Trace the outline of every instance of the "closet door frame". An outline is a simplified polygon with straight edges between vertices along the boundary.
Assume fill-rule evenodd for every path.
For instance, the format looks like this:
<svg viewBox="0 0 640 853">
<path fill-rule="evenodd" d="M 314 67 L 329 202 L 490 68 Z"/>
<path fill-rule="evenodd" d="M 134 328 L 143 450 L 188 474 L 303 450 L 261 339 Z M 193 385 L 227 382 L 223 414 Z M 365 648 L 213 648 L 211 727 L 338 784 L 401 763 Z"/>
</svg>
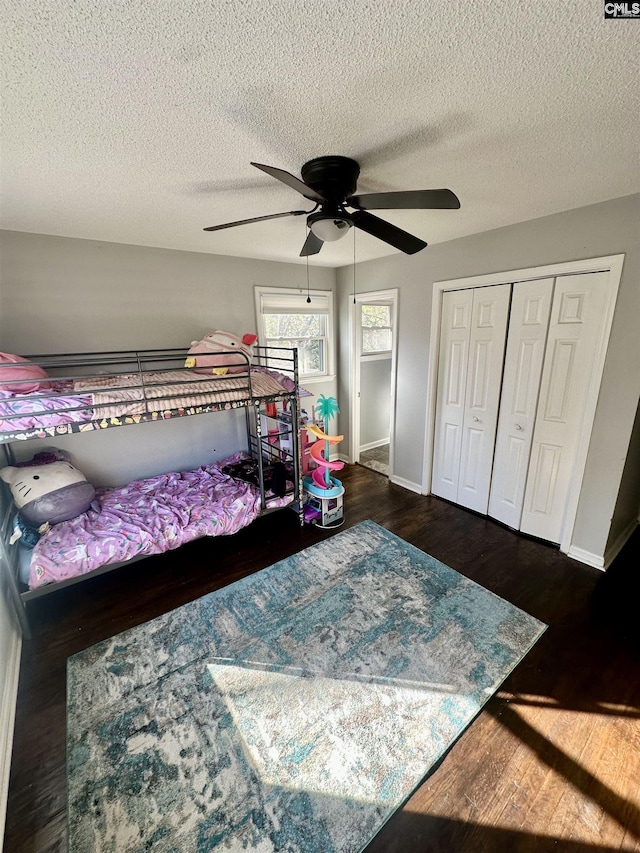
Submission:
<svg viewBox="0 0 640 853">
<path fill-rule="evenodd" d="M 433 282 L 433 287 L 428 372 L 426 425 L 424 447 L 424 467 L 422 485 L 422 494 L 431 493 L 431 476 L 433 461 L 436 402 L 442 297 L 443 292 L 466 288 L 474 288 L 511 283 L 516 287 L 518 283 L 536 279 L 599 272 L 608 274 L 606 284 L 607 297 L 603 320 L 598 337 L 591 376 L 587 392 L 585 409 L 577 441 L 570 488 L 568 494 L 559 550 L 565 553 L 570 551 L 590 439 L 601 381 L 624 259 L 624 254 L 593 258 L 456 279 Z"/>
</svg>

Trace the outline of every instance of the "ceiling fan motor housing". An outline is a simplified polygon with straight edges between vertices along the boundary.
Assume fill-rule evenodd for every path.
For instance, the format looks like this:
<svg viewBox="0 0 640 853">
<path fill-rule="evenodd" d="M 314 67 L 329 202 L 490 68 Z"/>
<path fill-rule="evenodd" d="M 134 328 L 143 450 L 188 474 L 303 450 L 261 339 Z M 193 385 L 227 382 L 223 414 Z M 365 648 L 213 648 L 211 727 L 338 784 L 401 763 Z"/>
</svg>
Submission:
<svg viewBox="0 0 640 853">
<path fill-rule="evenodd" d="M 301 174 L 303 182 L 318 192 L 332 205 L 339 206 L 343 204 L 346 198 L 352 195 L 355 191 L 360 171 L 359 163 L 349 158 L 341 156 L 326 156 L 312 159 L 304 164 L 301 169 Z"/>
</svg>

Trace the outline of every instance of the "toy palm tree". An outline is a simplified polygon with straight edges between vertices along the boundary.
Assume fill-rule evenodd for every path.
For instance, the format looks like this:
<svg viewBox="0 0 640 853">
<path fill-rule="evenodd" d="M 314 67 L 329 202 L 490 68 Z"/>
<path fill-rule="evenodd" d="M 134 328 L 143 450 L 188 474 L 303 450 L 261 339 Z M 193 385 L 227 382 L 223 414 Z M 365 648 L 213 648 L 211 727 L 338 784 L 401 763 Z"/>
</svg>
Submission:
<svg viewBox="0 0 640 853">
<path fill-rule="evenodd" d="M 316 410 L 323 422 L 325 433 L 328 428 L 328 421 L 340 412 L 336 398 L 332 397 L 326 398 L 322 393 L 317 399 Z M 333 484 L 331 482 L 330 469 L 327 467 L 324 472 L 324 477 L 327 489 Z M 324 458 L 328 461 L 330 450 L 330 442 L 325 440 Z"/>
</svg>

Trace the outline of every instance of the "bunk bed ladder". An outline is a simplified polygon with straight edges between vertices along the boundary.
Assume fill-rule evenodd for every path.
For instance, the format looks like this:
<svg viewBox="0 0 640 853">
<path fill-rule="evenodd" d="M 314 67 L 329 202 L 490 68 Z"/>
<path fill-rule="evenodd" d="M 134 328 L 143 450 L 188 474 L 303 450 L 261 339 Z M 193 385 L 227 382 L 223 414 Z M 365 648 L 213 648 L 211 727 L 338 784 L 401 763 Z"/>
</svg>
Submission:
<svg viewBox="0 0 640 853">
<path fill-rule="evenodd" d="M 301 427 L 300 418 L 299 377 L 298 354 L 297 348 L 293 348 L 292 352 L 293 360 L 293 378 L 297 391 L 291 401 L 292 429 L 292 445 L 294 465 L 296 501 L 297 511 L 300 527 L 304 527 L 304 498 L 302 468 L 302 455 L 300 439 L 300 431 Z"/>
<path fill-rule="evenodd" d="M 254 410 L 256 437 L 256 450 L 258 470 L 259 487 L 262 513 L 266 510 L 265 482 L 264 477 L 264 461 L 262 443 L 262 433 L 260 411 L 260 401 L 254 401 Z"/>
<path fill-rule="evenodd" d="M 291 432 L 291 452 L 286 454 L 292 464 L 293 494 L 292 506 L 298 515 L 300 526 L 304 526 L 304 495 L 302 479 L 302 464 L 300 434 L 300 413 L 298 359 L 297 348 L 270 348 L 287 352 L 288 356 L 271 356 L 278 362 L 277 369 L 283 370 L 294 382 L 294 390 L 271 399 L 284 400 L 289 403 L 290 417 L 289 428 Z M 247 441 L 249 455 L 256 458 L 261 513 L 267 511 L 265 471 L 265 450 L 268 454 L 267 463 L 271 463 L 279 456 L 269 448 L 269 436 L 263 434 L 262 407 L 266 401 L 254 397 L 250 386 L 251 405 L 247 406 L 246 413 Z M 269 356 L 261 354 L 257 356 L 265 366 L 269 364 Z M 288 362 L 287 367 L 282 367 L 282 362 Z"/>
</svg>

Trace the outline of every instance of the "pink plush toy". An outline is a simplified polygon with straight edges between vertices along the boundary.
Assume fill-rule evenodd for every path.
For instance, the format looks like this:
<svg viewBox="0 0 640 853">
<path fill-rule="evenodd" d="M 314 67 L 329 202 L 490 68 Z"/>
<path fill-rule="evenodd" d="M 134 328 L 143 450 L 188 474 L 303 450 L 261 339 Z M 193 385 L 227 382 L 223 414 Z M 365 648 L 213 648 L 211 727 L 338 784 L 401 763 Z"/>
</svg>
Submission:
<svg viewBox="0 0 640 853">
<path fill-rule="evenodd" d="M 227 332 L 218 330 L 208 334 L 200 341 L 193 341 L 188 352 L 189 356 L 185 362 L 185 367 L 194 368 L 197 372 L 210 374 L 223 375 L 227 373 L 242 373 L 247 371 L 247 365 L 244 356 L 251 362 L 253 347 L 257 339 L 256 335 L 247 333 L 241 338 Z"/>
<path fill-rule="evenodd" d="M 13 393 L 29 394 L 48 387 L 48 383 L 40 381 L 47 378 L 48 374 L 40 367 L 20 356 L 7 353 L 0 353 L 0 380 L 8 380 L 7 383 L 0 381 L 0 387 L 4 390 Z"/>
</svg>

